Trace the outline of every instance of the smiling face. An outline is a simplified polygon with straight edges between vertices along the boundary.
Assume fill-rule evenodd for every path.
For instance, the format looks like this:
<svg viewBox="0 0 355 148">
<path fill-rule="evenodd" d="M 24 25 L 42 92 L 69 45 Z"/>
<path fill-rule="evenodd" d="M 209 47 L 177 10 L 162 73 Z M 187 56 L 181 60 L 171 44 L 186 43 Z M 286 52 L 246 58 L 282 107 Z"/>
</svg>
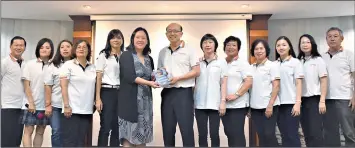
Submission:
<svg viewBox="0 0 355 148">
<path fill-rule="evenodd" d="M 77 46 L 76 51 L 76 55 L 77 57 L 86 58 L 86 57 L 88 54 L 88 48 L 86 43 L 84 42 L 82 42 Z"/>
<path fill-rule="evenodd" d="M 10 47 L 11 53 L 13 56 L 18 58 L 21 57 L 25 49 L 25 41 L 21 39 L 15 39 L 11 45 Z"/>
<path fill-rule="evenodd" d="M 51 53 L 51 47 L 49 43 L 47 42 L 46 42 L 40 47 L 39 54 L 40 52 L 40 57 L 49 57 Z"/>
<path fill-rule="evenodd" d="M 307 37 L 302 37 L 300 43 L 301 51 L 305 53 L 310 53 L 312 49 L 312 47 L 310 39 Z"/>
<path fill-rule="evenodd" d="M 231 41 L 227 43 L 225 49 L 225 53 L 226 53 L 228 57 L 233 57 L 237 56 L 239 51 L 238 46 L 238 45 L 237 41 Z"/>
<path fill-rule="evenodd" d="M 182 34 L 181 26 L 179 24 L 173 23 L 169 25 L 166 29 L 166 35 L 169 41 L 174 43 L 180 41 L 180 37 L 181 39 L 183 32 Z"/>
<path fill-rule="evenodd" d="M 254 50 L 254 55 L 256 59 L 256 60 L 261 61 L 265 59 L 266 57 L 266 50 L 264 45 L 260 42 L 260 43 L 257 44 Z"/>
<path fill-rule="evenodd" d="M 111 47 L 117 49 L 121 47 L 122 43 L 123 43 L 122 38 L 121 36 L 117 36 L 113 37 L 111 40 L 110 38 L 110 43 Z"/>
<path fill-rule="evenodd" d="M 60 53 L 63 58 L 68 58 L 72 56 L 72 45 L 70 43 L 66 42 L 62 42 L 60 46 Z"/>
<path fill-rule="evenodd" d="M 278 53 L 281 57 L 288 56 L 289 54 L 290 47 L 286 40 L 285 39 L 281 39 L 277 41 L 276 45 L 276 49 Z"/>
<path fill-rule="evenodd" d="M 202 49 L 204 53 L 205 54 L 209 54 L 214 53 L 215 47 L 215 42 L 213 40 L 209 39 L 208 39 L 204 41 L 203 41 L 202 45 Z"/>
<path fill-rule="evenodd" d="M 143 50 L 147 44 L 148 40 L 147 41 L 147 37 L 144 31 L 139 31 L 137 32 L 136 33 L 134 39 L 134 46 L 136 49 Z"/>
</svg>

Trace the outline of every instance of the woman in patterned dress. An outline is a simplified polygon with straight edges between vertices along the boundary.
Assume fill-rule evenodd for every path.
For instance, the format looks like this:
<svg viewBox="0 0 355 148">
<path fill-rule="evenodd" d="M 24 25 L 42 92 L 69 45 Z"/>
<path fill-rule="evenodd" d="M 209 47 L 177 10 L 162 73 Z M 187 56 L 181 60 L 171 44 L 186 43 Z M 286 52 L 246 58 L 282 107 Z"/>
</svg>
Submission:
<svg viewBox="0 0 355 148">
<path fill-rule="evenodd" d="M 150 52 L 150 44 L 148 32 L 143 28 L 140 27 L 135 29 L 131 37 L 131 42 L 127 49 L 127 51 L 123 52 L 119 61 L 120 65 L 120 77 L 121 83 L 118 100 L 118 108 L 119 138 L 124 147 L 139 146 L 143 146 L 153 140 L 153 123 L 152 94 L 151 87 L 155 88 L 159 87 L 157 83 L 152 80 L 151 75 L 154 68 L 154 64 L 152 58 L 148 55 Z"/>
</svg>

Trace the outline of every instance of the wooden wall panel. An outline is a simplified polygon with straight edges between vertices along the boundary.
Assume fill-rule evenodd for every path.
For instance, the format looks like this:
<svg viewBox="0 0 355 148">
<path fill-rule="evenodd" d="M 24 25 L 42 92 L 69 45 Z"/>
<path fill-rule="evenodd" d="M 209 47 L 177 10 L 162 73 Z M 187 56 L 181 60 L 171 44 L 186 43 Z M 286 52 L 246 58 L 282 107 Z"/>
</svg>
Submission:
<svg viewBox="0 0 355 148">
<path fill-rule="evenodd" d="M 249 34 L 248 33 L 249 48 L 251 48 L 252 43 L 257 39 L 262 39 L 268 41 L 268 19 L 272 16 L 269 14 L 265 14 L 263 15 L 253 15 L 253 16 L 252 20 L 248 21 L 247 25 Z M 254 147 L 259 146 L 259 142 L 258 137 L 256 131 L 252 126 L 253 122 L 250 118 L 249 120 L 249 147 Z M 249 61 L 250 65 L 251 64 L 255 62 L 255 58 L 250 54 L 250 49 L 248 49 Z"/>
</svg>

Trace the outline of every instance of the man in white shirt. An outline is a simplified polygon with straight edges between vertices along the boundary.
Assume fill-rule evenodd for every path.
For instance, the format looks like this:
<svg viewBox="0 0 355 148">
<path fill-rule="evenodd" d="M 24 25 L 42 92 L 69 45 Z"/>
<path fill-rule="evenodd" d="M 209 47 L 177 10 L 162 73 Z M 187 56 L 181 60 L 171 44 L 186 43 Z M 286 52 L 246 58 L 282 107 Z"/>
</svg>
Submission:
<svg viewBox="0 0 355 148">
<path fill-rule="evenodd" d="M 326 147 L 331 146 L 340 147 L 339 122 L 340 124 L 344 135 L 345 141 L 345 145 L 351 147 L 355 147 L 355 124 L 354 126 L 355 118 L 355 102 L 354 83 L 353 83 L 355 75 L 354 57 L 354 53 L 344 49 L 341 45 L 341 43 L 344 39 L 342 30 L 336 27 L 331 27 L 327 32 L 326 40 L 329 47 L 329 50 L 324 54 L 322 56 L 327 66 L 329 82 L 329 87 L 326 99 L 326 103 L 327 111 L 325 115 L 324 122 L 324 130 L 325 145 Z"/>
<path fill-rule="evenodd" d="M 24 89 L 23 84 L 21 80 L 22 73 L 22 69 L 24 66 L 23 62 L 22 55 L 25 50 L 26 42 L 24 38 L 19 36 L 15 36 L 15 37 L 11 39 L 10 47 L 11 53 L 1 61 L 1 136 L 1 147 L 19 147 L 21 143 L 22 136 L 23 130 L 23 124 L 20 123 L 21 110 L 24 94 Z"/>
<path fill-rule="evenodd" d="M 195 147 L 193 126 L 194 118 L 194 109 L 193 88 L 195 85 L 195 78 L 200 74 L 199 59 L 195 54 L 195 50 L 186 47 L 182 47 L 179 45 L 183 42 L 180 39 L 183 34 L 182 30 L 182 26 L 176 23 L 172 23 L 167 26 L 166 31 L 166 36 L 170 42 L 170 46 L 164 48 L 160 51 L 159 55 L 158 64 L 158 68 L 164 67 L 167 71 L 172 76 L 169 88 L 164 88 L 161 94 L 162 98 L 161 111 L 161 115 L 163 131 L 163 135 L 164 145 L 167 147 L 175 147 L 175 140 L 176 126 L 178 122 L 181 133 L 184 147 Z"/>
</svg>

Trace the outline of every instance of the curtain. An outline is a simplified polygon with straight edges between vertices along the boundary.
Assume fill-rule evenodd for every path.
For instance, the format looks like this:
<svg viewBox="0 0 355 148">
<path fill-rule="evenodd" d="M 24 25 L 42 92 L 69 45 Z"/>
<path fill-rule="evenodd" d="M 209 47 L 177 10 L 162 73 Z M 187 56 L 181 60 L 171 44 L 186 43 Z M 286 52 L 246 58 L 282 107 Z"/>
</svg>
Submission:
<svg viewBox="0 0 355 148">
<path fill-rule="evenodd" d="M 328 50 L 328 46 L 326 40 L 326 34 L 327 30 L 331 27 L 336 27 L 340 28 L 343 32 L 344 37 L 344 41 L 342 43 L 343 47 L 347 50 L 354 52 L 355 47 L 354 46 L 354 35 L 355 15 L 351 16 L 345 16 L 333 17 L 317 18 L 295 19 L 273 20 L 269 20 L 268 24 L 268 28 L 269 32 L 268 40 L 271 50 L 270 55 L 270 59 L 275 60 L 275 43 L 276 39 L 280 36 L 287 36 L 291 41 L 296 54 L 298 56 L 298 41 L 300 36 L 304 34 L 309 34 L 313 36 L 318 46 L 318 50 L 321 54 Z"/>
<path fill-rule="evenodd" d="M 56 51 L 59 42 L 64 39 L 73 40 L 73 21 L 60 21 L 40 20 L 36 20 L 14 19 L 2 19 L 1 24 L 1 58 L 7 56 L 10 52 L 10 43 L 11 39 L 15 36 L 21 36 L 25 38 L 27 45 L 23 57 L 25 60 L 29 60 L 35 58 L 35 49 L 37 44 L 40 39 L 45 37 L 51 39 L 54 45 L 54 51 Z"/>
</svg>

